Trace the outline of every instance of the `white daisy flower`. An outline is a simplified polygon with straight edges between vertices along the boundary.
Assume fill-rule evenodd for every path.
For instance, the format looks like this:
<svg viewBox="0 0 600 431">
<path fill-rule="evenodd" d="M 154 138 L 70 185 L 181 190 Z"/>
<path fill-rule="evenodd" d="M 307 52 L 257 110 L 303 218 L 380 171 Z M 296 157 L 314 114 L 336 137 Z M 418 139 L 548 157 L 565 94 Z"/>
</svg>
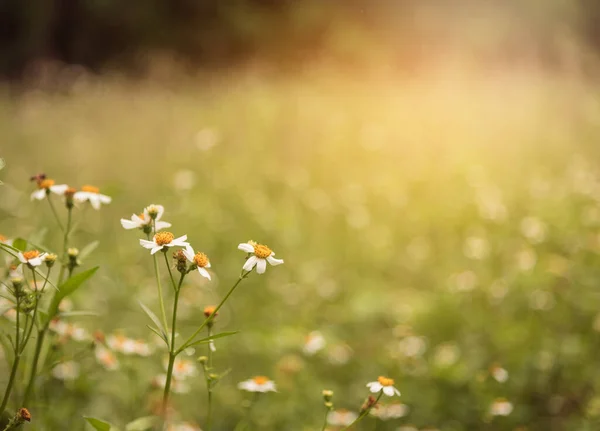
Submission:
<svg viewBox="0 0 600 431">
<path fill-rule="evenodd" d="M 154 351 L 153 347 L 148 343 L 142 340 L 135 340 L 134 343 L 134 351 L 137 355 L 145 357 L 151 356 Z"/>
<path fill-rule="evenodd" d="M 513 404 L 504 398 L 498 398 L 490 405 L 490 414 L 494 416 L 508 416 L 513 410 Z"/>
<path fill-rule="evenodd" d="M 171 392 L 181 394 L 188 393 L 190 390 L 190 386 L 186 383 L 172 376 L 170 387 Z M 162 389 L 165 387 L 167 378 L 166 374 L 162 374 L 155 376 L 152 383 L 156 387 Z"/>
<path fill-rule="evenodd" d="M 404 404 L 400 403 L 393 403 L 386 405 L 379 403 L 370 411 L 371 415 L 385 421 L 404 417 L 408 414 L 409 410 L 408 406 Z"/>
<path fill-rule="evenodd" d="M 192 361 L 184 359 L 176 358 L 173 364 L 172 376 L 179 380 L 183 380 L 189 377 L 197 376 L 197 369 Z M 168 360 L 165 359 L 163 364 L 166 370 L 168 367 Z"/>
<path fill-rule="evenodd" d="M 73 361 L 69 361 L 58 364 L 52 370 L 52 375 L 56 378 L 60 380 L 75 380 L 79 376 L 80 372 L 80 368 L 79 364 Z"/>
<path fill-rule="evenodd" d="M 31 251 L 19 252 L 18 254 L 18 258 L 21 263 L 26 264 L 30 267 L 35 267 L 39 266 L 43 263 L 46 253 L 41 253 L 37 250 L 29 250 Z"/>
<path fill-rule="evenodd" d="M 250 272 L 256 265 L 256 272 L 259 274 L 265 273 L 267 262 L 274 266 L 285 263 L 282 259 L 277 259 L 273 257 L 275 254 L 270 248 L 265 245 L 259 244 L 251 241 L 247 243 L 242 243 L 238 245 L 238 249 L 252 254 L 246 261 L 243 267 L 244 270 Z"/>
<path fill-rule="evenodd" d="M 323 336 L 319 331 L 313 331 L 306 337 L 306 341 L 303 347 L 303 352 L 307 355 L 313 355 L 324 348 L 326 344 L 325 338 Z"/>
<path fill-rule="evenodd" d="M 185 247 L 189 245 L 186 241 L 188 235 L 184 235 L 178 238 L 174 238 L 174 235 L 170 232 L 157 232 L 153 237 L 152 241 L 140 239 L 140 243 L 144 248 L 151 249 L 151 254 L 155 254 L 157 252 L 161 250 L 165 247 L 172 247 L 174 246 Z"/>
<path fill-rule="evenodd" d="M 60 195 L 64 195 L 65 191 L 68 189 L 68 185 L 64 184 L 60 185 L 55 185 L 55 181 L 51 179 L 40 179 L 37 181 L 38 189 L 31 194 L 31 200 L 42 200 L 51 192 Z"/>
<path fill-rule="evenodd" d="M 197 266 L 197 269 L 201 276 L 211 280 L 210 273 L 205 269 L 211 267 L 211 265 L 207 255 L 201 252 L 194 252 L 193 248 L 188 244 L 183 251 L 184 254 L 188 261 L 189 261 Z"/>
<path fill-rule="evenodd" d="M 501 367 L 500 365 L 495 364 L 490 367 L 490 373 L 491 375 L 497 382 L 502 383 L 506 382 L 509 378 L 509 374 L 507 370 Z"/>
<path fill-rule="evenodd" d="M 268 378 L 264 376 L 256 376 L 249 380 L 243 381 L 238 384 L 239 389 L 251 392 L 271 392 L 269 391 L 277 392 L 276 388 L 275 383 Z"/>
<path fill-rule="evenodd" d="M 133 214 L 130 220 L 125 219 L 121 219 L 121 224 L 124 229 L 143 229 L 152 225 L 153 217 L 154 216 L 155 223 L 154 221 L 156 231 L 171 227 L 171 223 L 160 221 L 164 212 L 164 206 L 152 204 L 144 209 L 143 213 L 139 214 Z"/>
<path fill-rule="evenodd" d="M 73 197 L 76 201 L 81 203 L 84 202 L 89 201 L 94 209 L 99 210 L 102 204 L 108 204 L 112 201 L 111 197 L 104 195 L 99 193 L 99 189 L 97 187 L 86 185 L 81 187 L 81 191 L 76 192 Z"/>
<path fill-rule="evenodd" d="M 106 343 L 109 348 L 114 351 L 122 353 L 126 355 L 131 355 L 136 353 L 137 346 L 136 341 L 121 334 L 117 334 L 115 335 L 110 335 L 106 337 Z"/>
<path fill-rule="evenodd" d="M 97 344 L 95 348 L 95 356 L 97 360 L 105 369 L 110 370 L 115 370 L 119 369 L 119 363 L 117 359 L 115 354 L 110 350 L 99 344 Z"/>
<path fill-rule="evenodd" d="M 372 393 L 377 393 L 381 391 L 386 395 L 390 397 L 396 395 L 400 396 L 399 390 L 394 387 L 394 380 L 392 379 L 381 376 L 379 376 L 377 381 L 367 383 L 366 387 L 367 386 Z"/>
<path fill-rule="evenodd" d="M 350 425 L 358 418 L 358 414 L 354 412 L 344 409 L 338 409 L 328 413 L 327 420 L 328 424 L 333 426 L 337 426 L 346 427 Z"/>
</svg>

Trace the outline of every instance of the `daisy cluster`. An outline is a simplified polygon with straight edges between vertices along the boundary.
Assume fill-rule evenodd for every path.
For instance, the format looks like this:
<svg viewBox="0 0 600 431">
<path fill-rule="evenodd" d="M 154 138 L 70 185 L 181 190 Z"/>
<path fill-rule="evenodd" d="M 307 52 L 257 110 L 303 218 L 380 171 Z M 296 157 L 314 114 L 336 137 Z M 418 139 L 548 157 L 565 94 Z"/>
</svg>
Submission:
<svg viewBox="0 0 600 431">
<path fill-rule="evenodd" d="M 89 202 L 92 207 L 97 210 L 104 204 L 108 204 L 112 201 L 111 197 L 100 193 L 99 188 L 91 185 L 84 185 L 78 190 L 66 184 L 56 184 L 55 180 L 49 178 L 44 174 L 39 174 L 30 178 L 36 183 L 37 189 L 31 195 L 31 200 L 42 200 L 53 194 L 63 197 L 67 206 L 72 205 L 74 201 L 80 203 Z"/>
</svg>

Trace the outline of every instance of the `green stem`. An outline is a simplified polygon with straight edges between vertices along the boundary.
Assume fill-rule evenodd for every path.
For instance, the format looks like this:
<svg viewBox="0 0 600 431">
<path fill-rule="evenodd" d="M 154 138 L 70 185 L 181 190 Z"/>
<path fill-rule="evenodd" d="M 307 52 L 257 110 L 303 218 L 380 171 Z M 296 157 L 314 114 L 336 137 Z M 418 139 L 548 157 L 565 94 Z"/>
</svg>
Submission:
<svg viewBox="0 0 600 431">
<path fill-rule="evenodd" d="M 330 410 L 328 407 L 325 412 L 325 415 L 323 425 L 321 431 L 325 431 L 328 423 L 328 421 L 327 421 Z"/>
<path fill-rule="evenodd" d="M 25 406 L 28 404 L 30 396 L 31 396 L 35 380 L 37 374 L 37 370 L 39 359 L 43 345 L 44 340 L 47 330 L 47 326 L 46 326 L 38 331 L 35 350 L 32 364 L 31 373 L 25 393 L 22 405 Z"/>
<path fill-rule="evenodd" d="M 211 341 L 209 341 L 208 346 L 208 368 L 206 378 L 206 382 L 208 395 L 207 416 L 206 430 L 210 431 L 212 426 L 212 380 L 210 377 L 210 373 L 212 369 L 212 356 Z M 212 334 L 212 325 L 208 325 L 207 328 L 208 338 L 210 338 Z"/>
<path fill-rule="evenodd" d="M 158 295 L 161 312 L 162 323 L 165 330 L 168 331 L 167 319 L 166 314 L 163 297 L 162 291 L 162 287 L 160 279 L 159 267 L 158 266 L 156 254 L 154 254 L 153 259 L 155 275 L 157 283 L 158 291 Z"/>
<path fill-rule="evenodd" d="M 9 399 L 17 372 L 21 356 L 19 343 L 20 321 L 19 314 L 20 316 L 20 304 L 21 292 L 17 292 L 16 301 L 16 326 L 15 337 L 14 354 L 15 354 L 11 371 L 8 384 L 5 391 L 2 403 L 0 406 L 0 415 L 4 412 Z"/>
<path fill-rule="evenodd" d="M 247 273 L 242 274 L 236 282 L 230 289 L 226 295 L 211 314 L 205 320 L 200 326 L 182 345 L 177 351 L 177 354 L 184 350 L 194 339 L 214 316 L 219 310 L 231 295 L 243 279 L 247 277 L 250 272 L 245 272 Z"/>
<path fill-rule="evenodd" d="M 178 354 L 175 350 L 175 342 L 176 326 L 177 312 L 179 296 L 181 288 L 185 274 L 181 274 L 180 280 L 178 286 L 176 286 L 174 302 L 173 306 L 172 325 L 171 341 L 170 345 L 169 360 L 167 371 L 167 376 L 163 396 L 163 413 L 166 414 L 171 382 L 172 379 L 173 367 L 175 359 Z"/>
<path fill-rule="evenodd" d="M 376 406 L 383 394 L 383 391 L 380 391 L 376 400 L 371 407 L 367 408 L 358 418 L 349 425 L 341 430 L 341 431 L 345 431 L 349 429 L 359 422 L 367 416 L 374 406 Z"/>
<path fill-rule="evenodd" d="M 249 427 L 251 416 L 252 410 L 256 403 L 260 394 L 259 392 L 255 392 L 254 395 L 247 408 L 244 416 L 236 425 L 236 426 L 233 431 L 241 431 Z"/>
<path fill-rule="evenodd" d="M 72 219 L 72 208 L 67 207 L 68 211 L 67 220 L 67 225 L 66 230 L 64 230 L 63 244 L 62 255 L 62 262 L 65 263 L 68 261 L 68 255 L 67 255 L 69 235 L 70 234 Z M 61 284 L 64 273 L 65 268 L 65 264 L 62 264 L 58 279 L 58 284 Z M 72 267 L 69 270 L 69 279 L 72 273 Z"/>
<path fill-rule="evenodd" d="M 49 203 L 51 209 L 55 218 L 60 229 L 64 232 L 65 230 L 60 219 L 52 201 L 50 198 L 49 194 L 47 194 L 47 200 Z"/>
</svg>

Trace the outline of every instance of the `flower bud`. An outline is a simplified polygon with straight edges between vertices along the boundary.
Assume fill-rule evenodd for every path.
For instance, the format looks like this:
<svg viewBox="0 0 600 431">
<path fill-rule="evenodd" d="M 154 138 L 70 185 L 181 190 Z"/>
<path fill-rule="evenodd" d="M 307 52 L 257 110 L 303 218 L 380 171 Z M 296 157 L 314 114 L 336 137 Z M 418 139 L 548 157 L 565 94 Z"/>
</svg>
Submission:
<svg viewBox="0 0 600 431">
<path fill-rule="evenodd" d="M 208 358 L 205 356 L 201 356 L 198 358 L 198 362 L 200 362 L 202 364 L 206 364 L 208 362 Z"/>
<path fill-rule="evenodd" d="M 18 415 L 21 420 L 24 421 L 30 422 L 31 420 L 31 415 L 29 411 L 25 408 L 21 408 L 18 412 Z"/>
<path fill-rule="evenodd" d="M 364 412 L 369 410 L 374 407 L 377 402 L 376 398 L 373 396 L 369 396 L 365 401 L 362 406 L 361 409 L 361 413 L 365 413 Z"/>
<path fill-rule="evenodd" d="M 23 301 L 20 306 L 21 311 L 25 312 L 23 313 L 28 313 L 34 310 L 36 302 L 34 298 L 31 296 L 27 296 Z"/>
<path fill-rule="evenodd" d="M 74 205 L 74 195 L 77 191 L 75 188 L 69 187 L 65 190 L 64 194 L 65 198 L 65 204 L 68 209 L 72 209 Z"/>
<path fill-rule="evenodd" d="M 47 267 L 50 268 L 54 265 L 57 259 L 57 255 L 52 253 L 49 253 L 45 255 L 44 261 Z"/>
<path fill-rule="evenodd" d="M 11 282 L 15 291 L 19 291 L 22 286 L 24 281 L 22 277 L 13 277 L 11 280 Z"/>
<path fill-rule="evenodd" d="M 154 205 L 151 205 L 146 208 L 149 216 L 155 221 L 159 213 L 159 211 L 158 207 Z"/>
<path fill-rule="evenodd" d="M 331 400 L 334 394 L 333 391 L 329 390 L 323 390 L 322 393 L 323 397 L 325 401 L 326 402 L 332 401 Z"/>
<path fill-rule="evenodd" d="M 67 251 L 69 258 L 77 258 L 79 255 L 79 250 L 76 248 L 69 248 Z"/>
<path fill-rule="evenodd" d="M 331 410 L 332 408 L 333 410 L 333 403 L 329 401 L 324 403 L 325 407 Z"/>
<path fill-rule="evenodd" d="M 183 274 L 187 274 L 187 259 L 184 254 L 182 250 L 177 250 L 177 251 L 173 253 L 173 258 L 176 262 L 176 267 L 179 272 Z"/>
</svg>

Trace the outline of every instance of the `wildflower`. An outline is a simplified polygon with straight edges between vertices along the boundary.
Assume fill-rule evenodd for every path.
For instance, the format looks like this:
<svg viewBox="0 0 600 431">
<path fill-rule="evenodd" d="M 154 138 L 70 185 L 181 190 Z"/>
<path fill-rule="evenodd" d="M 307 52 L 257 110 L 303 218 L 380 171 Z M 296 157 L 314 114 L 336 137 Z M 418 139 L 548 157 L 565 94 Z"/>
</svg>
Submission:
<svg viewBox="0 0 600 431">
<path fill-rule="evenodd" d="M 276 392 L 276 388 L 275 383 L 264 376 L 256 376 L 249 380 L 243 381 L 238 384 L 239 389 L 251 392 L 267 392 L 271 391 Z"/>
<path fill-rule="evenodd" d="M 121 334 L 115 335 L 109 335 L 106 339 L 106 343 L 109 348 L 115 351 L 128 355 L 134 354 L 136 351 L 136 344 L 135 340 L 128 338 Z"/>
<path fill-rule="evenodd" d="M 376 408 L 371 410 L 370 413 L 371 415 L 380 419 L 381 420 L 388 420 L 400 418 L 406 416 L 408 413 L 409 409 L 407 405 L 400 403 L 392 403 L 387 405 L 379 404 Z"/>
<path fill-rule="evenodd" d="M 267 262 L 274 266 L 285 263 L 282 259 L 277 259 L 273 257 L 275 254 L 270 248 L 265 245 L 255 243 L 251 241 L 247 243 L 242 243 L 238 245 L 238 249 L 252 254 L 246 261 L 243 266 L 243 270 L 250 272 L 256 265 L 256 271 L 259 275 L 265 272 Z"/>
<path fill-rule="evenodd" d="M 96 187 L 88 185 L 84 185 L 81 189 L 81 191 L 76 192 L 73 197 L 78 202 L 84 202 L 89 201 L 94 209 L 99 210 L 102 204 L 108 204 L 112 201 L 111 197 L 104 195 L 99 193 L 99 189 Z"/>
<path fill-rule="evenodd" d="M 1 234 L 0 235 L 0 243 L 7 245 L 12 245 L 12 240 L 9 239 L 5 236 Z"/>
<path fill-rule="evenodd" d="M 201 252 L 194 252 L 193 248 L 188 244 L 183 252 L 186 258 L 196 266 L 198 271 L 200 275 L 210 280 L 211 278 L 210 273 L 205 269 L 211 267 L 211 265 L 207 255 Z"/>
<path fill-rule="evenodd" d="M 142 340 L 134 340 L 134 353 L 140 356 L 147 357 L 153 354 L 153 349 L 150 344 L 149 344 Z"/>
<path fill-rule="evenodd" d="M 383 376 L 379 376 L 377 381 L 367 383 L 367 386 L 372 393 L 376 393 L 381 391 L 388 396 L 392 396 L 396 395 L 400 396 L 400 392 L 394 386 L 394 380 Z"/>
<path fill-rule="evenodd" d="M 209 305 L 204 308 L 203 312 L 206 318 L 210 317 L 212 314 L 213 318 L 214 319 L 220 313 L 216 312 L 215 313 L 216 306 L 213 305 Z"/>
<path fill-rule="evenodd" d="M 186 241 L 188 235 L 184 235 L 178 238 L 174 238 L 174 235 L 170 232 L 159 232 L 154 235 L 152 241 L 140 239 L 140 243 L 144 248 L 151 249 L 151 254 L 155 254 L 157 252 L 161 250 L 166 250 L 166 247 L 170 247 L 174 246 L 185 247 L 189 245 Z"/>
<path fill-rule="evenodd" d="M 77 191 L 76 189 L 72 187 L 68 187 L 64 192 L 65 202 L 66 207 L 69 209 L 73 208 L 74 204 L 74 196 Z"/>
<path fill-rule="evenodd" d="M 44 262 L 45 262 L 47 267 L 50 268 L 53 266 L 56 261 L 58 256 L 56 254 L 50 253 L 48 254 L 46 254 L 44 258 Z"/>
<path fill-rule="evenodd" d="M 60 380 L 76 380 L 80 373 L 80 369 L 79 364 L 73 361 L 68 361 L 59 364 L 55 366 L 52 370 L 52 375 L 56 378 Z"/>
<path fill-rule="evenodd" d="M 181 380 L 177 378 L 173 375 L 171 380 L 171 384 L 170 388 L 171 392 L 181 394 L 189 392 L 190 388 L 188 384 Z M 152 384 L 156 387 L 162 389 L 165 387 L 167 378 L 166 374 L 161 374 L 154 377 Z"/>
<path fill-rule="evenodd" d="M 506 382 L 508 379 L 509 375 L 508 371 L 497 364 L 493 364 L 490 368 L 490 373 L 491 375 L 497 382 L 502 383 Z"/>
<path fill-rule="evenodd" d="M 332 390 L 323 390 L 322 393 L 323 398 L 325 402 L 329 402 L 332 400 L 334 393 Z"/>
<path fill-rule="evenodd" d="M 25 408 L 20 408 L 18 412 L 18 415 L 21 420 L 24 421 L 30 422 L 31 420 L 31 415 L 29 411 Z"/>
<path fill-rule="evenodd" d="M 504 398 L 496 398 L 490 407 L 490 414 L 494 416 L 509 416 L 513 409 L 513 404 Z"/>
<path fill-rule="evenodd" d="M 68 185 L 64 184 L 60 185 L 55 185 L 55 181 L 51 179 L 47 179 L 43 174 L 39 176 L 33 177 L 31 178 L 37 182 L 38 190 L 37 190 L 31 194 L 31 200 L 41 200 L 45 198 L 50 192 L 54 193 L 58 195 L 63 195 L 65 191 L 68 189 Z"/>
<path fill-rule="evenodd" d="M 97 360 L 105 369 L 110 370 L 115 370 L 119 368 L 119 363 L 114 353 L 101 345 L 96 345 L 95 350 L 95 356 Z"/>
<path fill-rule="evenodd" d="M 307 355 L 313 355 L 324 348 L 326 343 L 324 338 L 322 334 L 318 331 L 312 331 L 306 338 L 305 343 L 303 347 L 303 352 Z"/>
<path fill-rule="evenodd" d="M 338 409 L 328 413 L 327 417 L 327 421 L 329 425 L 335 426 L 339 426 L 344 427 L 348 426 L 354 422 L 358 418 L 358 414 L 354 412 L 344 409 Z"/>
<path fill-rule="evenodd" d="M 124 229 L 140 229 L 147 230 L 144 228 L 151 228 L 154 219 L 154 227 L 156 231 L 171 227 L 171 223 L 160 221 L 164 212 L 164 206 L 152 204 L 147 206 L 141 214 L 133 214 L 130 220 L 125 219 L 121 219 L 121 224 Z"/>
<path fill-rule="evenodd" d="M 27 265 L 31 268 L 38 266 L 42 264 L 45 258 L 46 253 L 41 253 L 37 250 L 29 250 L 31 251 L 19 252 L 18 257 L 19 261 Z"/>
</svg>

